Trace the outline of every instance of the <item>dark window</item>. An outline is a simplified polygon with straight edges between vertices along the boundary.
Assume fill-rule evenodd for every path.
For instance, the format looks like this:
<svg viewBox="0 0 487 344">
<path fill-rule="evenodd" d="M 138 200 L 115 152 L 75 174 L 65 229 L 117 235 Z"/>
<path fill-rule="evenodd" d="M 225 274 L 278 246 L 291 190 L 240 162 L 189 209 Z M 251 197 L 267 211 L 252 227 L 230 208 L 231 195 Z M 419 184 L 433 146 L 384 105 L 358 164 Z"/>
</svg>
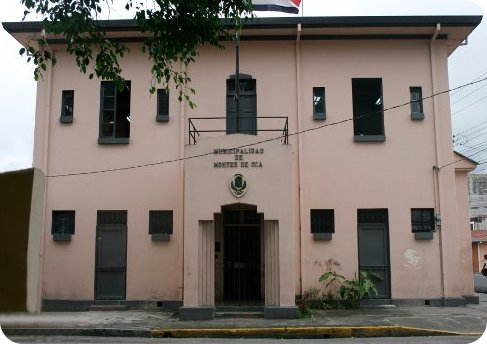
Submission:
<svg viewBox="0 0 487 344">
<path fill-rule="evenodd" d="M 334 226 L 334 209 L 310 209 L 311 225 L 311 233 L 335 233 Z"/>
<path fill-rule="evenodd" d="M 149 213 L 149 234 L 173 234 L 173 210 L 150 210 Z"/>
<path fill-rule="evenodd" d="M 235 76 L 231 76 L 226 82 L 226 133 L 229 134 L 238 133 L 256 135 L 257 133 L 257 105 L 256 80 L 252 78 L 252 76 L 245 74 L 240 74 L 239 83 L 238 112 L 235 90 L 236 83 Z"/>
<path fill-rule="evenodd" d="M 126 80 L 126 86 L 121 92 L 116 86 L 114 82 L 104 81 L 101 83 L 100 122 L 100 134 L 99 143 L 128 143 L 128 139 L 130 136 L 130 104 L 131 82 Z"/>
<path fill-rule="evenodd" d="M 325 87 L 313 87 L 313 118 L 316 119 L 326 119 L 326 113 L 325 92 Z"/>
<path fill-rule="evenodd" d="M 386 209 L 358 209 L 357 216 L 358 223 L 364 224 L 369 223 L 388 223 L 388 210 Z"/>
<path fill-rule="evenodd" d="M 411 219 L 412 231 L 413 233 L 430 232 L 434 231 L 434 209 L 430 208 L 412 208 L 411 211 Z"/>
<path fill-rule="evenodd" d="M 382 78 L 368 78 L 366 79 L 352 79 L 353 108 L 354 128 L 354 134 L 356 138 L 369 136 L 373 136 L 378 141 L 385 141 L 384 131 L 383 112 Z M 369 141 L 368 139 L 364 139 L 364 141 Z"/>
<path fill-rule="evenodd" d="M 158 89 L 157 92 L 157 109 L 156 120 L 159 121 L 167 121 L 169 118 L 169 91 L 166 89 Z"/>
<path fill-rule="evenodd" d="M 100 225 L 127 225 L 127 211 L 123 210 L 100 210 L 98 211 L 97 212 L 97 224 Z"/>
<path fill-rule="evenodd" d="M 73 114 L 74 106 L 74 90 L 63 90 L 62 93 L 62 97 L 61 112 L 60 121 L 63 123 L 72 123 Z"/>
<path fill-rule="evenodd" d="M 411 115 L 413 119 L 424 119 L 423 110 L 422 91 L 422 87 L 410 87 L 410 99 L 411 111 Z"/>
<path fill-rule="evenodd" d="M 75 230 L 75 210 L 52 210 L 52 221 L 51 232 L 55 237 L 54 239 L 60 238 L 60 240 L 69 240 L 70 236 L 74 234 Z M 59 236 L 67 236 L 63 239 Z"/>
</svg>

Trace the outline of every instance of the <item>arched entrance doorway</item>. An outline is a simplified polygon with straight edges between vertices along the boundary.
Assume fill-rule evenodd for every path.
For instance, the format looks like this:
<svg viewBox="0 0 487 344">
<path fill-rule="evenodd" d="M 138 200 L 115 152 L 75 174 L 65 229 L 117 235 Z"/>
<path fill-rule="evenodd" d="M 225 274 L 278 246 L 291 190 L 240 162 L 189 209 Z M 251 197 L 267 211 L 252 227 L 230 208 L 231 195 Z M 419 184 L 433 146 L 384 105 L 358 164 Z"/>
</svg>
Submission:
<svg viewBox="0 0 487 344">
<path fill-rule="evenodd" d="M 263 305 L 264 280 L 263 257 L 263 214 L 257 212 L 257 206 L 239 203 L 223 206 L 221 213 L 215 215 L 215 271 L 216 303 L 222 305 Z"/>
</svg>

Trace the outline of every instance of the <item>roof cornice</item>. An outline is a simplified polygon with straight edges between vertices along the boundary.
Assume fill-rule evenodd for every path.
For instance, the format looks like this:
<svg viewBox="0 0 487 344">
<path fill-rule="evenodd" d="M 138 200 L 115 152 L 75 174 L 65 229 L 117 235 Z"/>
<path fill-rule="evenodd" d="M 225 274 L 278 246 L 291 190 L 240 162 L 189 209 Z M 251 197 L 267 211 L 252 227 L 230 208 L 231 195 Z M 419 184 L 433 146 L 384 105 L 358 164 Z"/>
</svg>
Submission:
<svg viewBox="0 0 487 344">
<path fill-rule="evenodd" d="M 478 15 L 460 15 L 458 16 L 362 16 L 340 17 L 276 17 L 258 18 L 250 19 L 244 22 L 244 29 L 259 29 L 294 28 L 297 24 L 301 24 L 302 28 L 335 28 L 358 27 L 413 27 L 417 26 L 428 27 L 434 27 L 439 23 L 444 27 L 475 27 L 482 21 L 482 16 Z M 126 31 L 139 31 L 139 27 L 134 19 L 122 19 L 120 20 L 102 20 L 98 22 L 102 29 L 109 32 Z M 38 21 L 26 21 L 22 22 L 3 22 L 4 29 L 11 34 L 20 33 L 39 32 L 42 28 L 42 22 Z M 233 24 L 226 20 L 226 25 L 229 29 L 233 28 Z"/>
</svg>

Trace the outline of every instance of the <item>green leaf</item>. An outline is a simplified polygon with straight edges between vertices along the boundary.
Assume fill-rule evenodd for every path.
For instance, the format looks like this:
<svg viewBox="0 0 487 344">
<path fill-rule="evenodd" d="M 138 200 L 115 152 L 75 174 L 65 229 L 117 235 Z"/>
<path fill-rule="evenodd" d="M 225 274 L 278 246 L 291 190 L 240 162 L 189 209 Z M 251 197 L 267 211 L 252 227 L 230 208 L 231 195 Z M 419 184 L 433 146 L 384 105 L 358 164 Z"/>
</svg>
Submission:
<svg viewBox="0 0 487 344">
<path fill-rule="evenodd" d="M 26 52 L 26 49 L 24 48 L 22 48 L 19 50 L 19 54 L 22 55 Z"/>
</svg>

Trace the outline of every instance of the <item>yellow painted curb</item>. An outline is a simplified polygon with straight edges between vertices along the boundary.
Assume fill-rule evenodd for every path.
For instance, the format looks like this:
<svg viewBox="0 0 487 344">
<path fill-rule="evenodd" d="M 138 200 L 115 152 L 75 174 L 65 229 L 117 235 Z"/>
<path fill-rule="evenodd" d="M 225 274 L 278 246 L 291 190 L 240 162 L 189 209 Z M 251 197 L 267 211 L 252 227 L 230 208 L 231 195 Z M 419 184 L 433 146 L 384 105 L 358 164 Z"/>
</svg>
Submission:
<svg viewBox="0 0 487 344">
<path fill-rule="evenodd" d="M 322 327 L 290 327 L 256 328 L 213 328 L 197 329 L 183 328 L 161 329 L 154 329 L 150 331 L 151 337 L 171 337 L 175 338 L 202 337 L 309 337 L 332 338 L 361 337 L 391 337 L 424 336 L 481 336 L 483 333 L 465 333 L 428 329 L 398 326 L 363 326 L 349 327 L 345 326 L 339 327 Z"/>
</svg>

